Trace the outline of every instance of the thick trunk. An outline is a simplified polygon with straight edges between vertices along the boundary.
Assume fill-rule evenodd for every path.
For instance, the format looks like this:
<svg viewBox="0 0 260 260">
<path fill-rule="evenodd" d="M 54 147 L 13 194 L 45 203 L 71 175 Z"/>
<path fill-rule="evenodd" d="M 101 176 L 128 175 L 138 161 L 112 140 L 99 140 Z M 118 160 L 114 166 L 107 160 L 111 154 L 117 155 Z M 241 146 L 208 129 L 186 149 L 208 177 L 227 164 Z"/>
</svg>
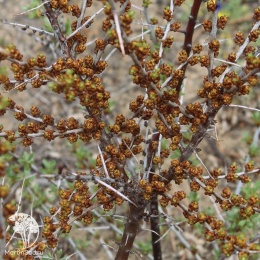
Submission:
<svg viewBox="0 0 260 260">
<path fill-rule="evenodd" d="M 146 207 L 138 207 L 138 208 L 131 204 L 130 205 L 130 209 L 128 219 L 125 225 L 125 227 L 123 235 L 118 251 L 116 255 L 115 260 L 124 260 L 128 259 L 130 253 L 136 236 L 140 229 L 140 225 L 143 218 L 144 208 Z"/>
<path fill-rule="evenodd" d="M 157 194 L 154 194 L 151 201 L 150 208 L 150 212 L 151 216 L 150 218 L 151 226 L 151 230 L 154 232 L 151 232 L 152 244 L 153 250 L 153 254 L 154 260 L 162 260 L 162 256 L 161 245 L 160 241 L 158 241 L 160 238 L 160 228 L 159 224 L 160 220 L 159 221 L 158 203 L 158 199 Z"/>
</svg>

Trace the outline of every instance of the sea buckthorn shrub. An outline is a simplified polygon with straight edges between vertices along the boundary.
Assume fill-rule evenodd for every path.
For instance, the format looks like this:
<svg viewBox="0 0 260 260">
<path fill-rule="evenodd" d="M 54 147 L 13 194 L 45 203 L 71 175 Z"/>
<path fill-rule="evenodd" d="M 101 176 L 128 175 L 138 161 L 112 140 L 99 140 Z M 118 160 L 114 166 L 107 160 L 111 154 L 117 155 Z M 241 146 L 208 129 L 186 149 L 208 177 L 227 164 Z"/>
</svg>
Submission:
<svg viewBox="0 0 260 260">
<path fill-rule="evenodd" d="M 230 31 L 228 16 L 221 13 L 221 1 L 190 1 L 174 0 L 157 2 L 121 0 L 95 1 L 43 0 L 34 7 L 42 11 L 41 16 L 46 18 L 47 24 L 42 30 L 30 25 L 12 24 L 33 35 L 39 34 L 46 36 L 46 50 L 26 59 L 14 42 L 0 48 L 1 71 L 0 76 L 0 157 L 0 188 L 1 208 L 0 239 L 4 246 L 11 238 L 8 227 L 12 224 L 8 217 L 22 210 L 20 206 L 36 197 L 35 207 L 43 207 L 38 213 L 42 221 L 41 236 L 33 248 L 57 260 L 70 254 L 73 259 L 84 259 L 85 251 L 72 239 L 77 229 L 86 229 L 104 224 L 116 233 L 112 241 L 101 242 L 105 246 L 104 252 L 112 259 L 125 259 L 144 255 L 144 243 L 137 243 L 141 231 L 150 232 L 148 258 L 160 259 L 176 253 L 163 245 L 171 232 L 176 239 L 175 248 L 189 259 L 204 259 L 210 255 L 221 260 L 235 255 L 240 259 L 256 259 L 260 252 L 259 235 L 260 211 L 259 188 L 259 150 L 260 122 L 259 109 L 249 106 L 238 105 L 244 100 L 254 100 L 259 87 L 260 58 L 257 43 L 260 32 L 260 7 L 251 8 L 250 22 L 245 31 Z M 246 157 L 242 159 L 240 153 L 234 162 L 217 160 L 218 167 L 210 166 L 209 154 L 203 154 L 203 141 L 218 142 L 218 117 L 233 107 L 250 110 L 252 114 L 250 133 L 244 136 L 244 143 L 237 142 L 236 150 L 242 150 Z M 124 88 L 129 88 L 129 103 L 121 99 L 121 91 L 115 82 L 121 77 L 125 77 Z M 1 247 L 1 254 L 4 259 L 17 259 L 15 255 Z M 15 100 L 24 93 L 32 94 L 25 97 L 36 101 L 29 107 L 26 98 Z M 45 113 L 43 98 L 48 98 L 49 112 Z M 198 238 L 191 243 L 187 237 L 189 233 Z M 61 103 L 58 111 L 53 109 L 57 100 Z M 56 149 L 59 154 L 59 164 L 54 159 Z M 22 259 L 34 259 L 31 255 L 21 255 Z M 23 194 L 19 196 L 15 192 L 20 186 Z M 86 236 L 80 239 L 86 242 L 93 239 Z M 71 157 L 69 161 L 62 158 L 69 153 Z M 14 119 L 15 123 L 9 128 L 8 122 Z M 122 64 L 123 75 L 119 70 L 118 63 Z M 187 81 L 192 82 L 192 87 L 186 88 Z M 194 81 L 194 73 L 201 74 Z M 229 40 L 225 39 L 227 34 L 231 35 Z M 121 218 L 124 223 L 118 222 L 117 218 Z"/>
</svg>

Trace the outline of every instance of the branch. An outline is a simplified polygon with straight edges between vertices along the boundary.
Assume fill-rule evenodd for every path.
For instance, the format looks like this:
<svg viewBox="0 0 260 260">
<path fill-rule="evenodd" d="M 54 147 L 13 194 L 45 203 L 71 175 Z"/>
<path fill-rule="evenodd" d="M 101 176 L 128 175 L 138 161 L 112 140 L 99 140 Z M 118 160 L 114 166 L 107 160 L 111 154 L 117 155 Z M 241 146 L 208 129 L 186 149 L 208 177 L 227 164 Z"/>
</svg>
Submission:
<svg viewBox="0 0 260 260">
<path fill-rule="evenodd" d="M 153 194 L 151 199 L 150 206 L 150 214 L 151 214 L 150 218 L 151 234 L 152 242 L 153 254 L 154 260 L 162 260 L 161 240 L 159 223 L 160 223 L 158 211 L 158 196 L 157 194 Z"/>
<path fill-rule="evenodd" d="M 46 3 L 52 2 L 50 1 L 52 0 L 47 0 L 49 1 L 44 2 L 41 4 L 35 7 L 20 13 L 16 14 L 16 16 L 22 15 L 30 12 L 39 8 L 45 4 Z"/>
<path fill-rule="evenodd" d="M 153 193 L 151 198 L 150 205 L 150 217 L 151 233 L 153 252 L 154 260 L 161 260 L 162 258 L 162 254 L 160 238 L 160 232 L 159 223 L 160 223 L 158 211 L 158 195 L 157 193 Z M 150 164 L 151 166 L 151 171 L 155 172 L 155 168 L 152 161 L 155 154 L 155 153 L 152 147 L 152 143 L 153 141 L 157 141 L 158 142 L 160 138 L 160 134 L 157 132 L 153 133 L 151 141 L 149 144 L 148 148 L 147 161 L 147 166 L 148 168 Z M 152 175 L 149 175 L 149 181 L 151 184 L 152 180 Z M 149 168 L 148 173 L 148 175 L 150 170 Z"/>
<path fill-rule="evenodd" d="M 99 10 L 93 15 L 84 23 L 74 31 L 67 37 L 66 41 L 72 37 L 76 34 L 82 29 L 90 23 L 94 18 L 96 16 L 102 11 L 103 11 L 104 7 Z"/>
<path fill-rule="evenodd" d="M 28 29 L 31 29 L 33 33 L 39 32 L 40 35 L 45 34 L 53 37 L 54 35 L 54 33 L 46 31 L 47 30 L 40 29 L 36 27 L 31 26 L 23 24 L 16 23 L 5 21 L 7 20 L 1 20 L 1 22 L 3 22 L 5 24 L 11 25 L 15 27 L 15 26 L 22 27 L 20 28 L 24 31 Z"/>
<path fill-rule="evenodd" d="M 185 50 L 186 51 L 188 56 L 189 56 L 192 46 L 192 42 L 194 31 L 198 13 L 202 2 L 202 0 L 194 0 L 193 4 L 187 25 L 185 33 L 185 37 L 184 41 L 183 50 Z M 178 85 L 176 88 L 177 92 L 180 93 L 181 88 L 183 80 L 182 78 L 180 81 L 179 79 Z M 185 76 L 186 67 L 187 67 L 186 65 L 183 69 L 184 70 L 184 74 Z"/>
<path fill-rule="evenodd" d="M 138 206 L 140 207 L 136 207 L 130 204 L 130 209 L 127 221 L 125 225 L 123 236 L 117 253 L 115 259 L 115 260 L 119 260 L 128 259 L 132 247 L 136 236 L 140 229 L 140 225 L 143 218 L 144 208 L 146 208 L 141 205 Z"/>
<path fill-rule="evenodd" d="M 54 11 L 53 11 L 50 3 L 48 1 L 46 4 L 45 0 L 42 0 L 43 3 L 46 11 L 46 15 L 49 20 L 52 27 L 54 31 L 54 35 L 55 37 L 59 42 L 61 46 L 62 52 L 63 53 L 67 56 L 65 57 L 71 57 L 70 50 L 66 42 L 66 38 L 64 34 L 63 34 L 58 22 L 58 18 Z"/>
<path fill-rule="evenodd" d="M 207 121 L 203 124 L 200 127 L 198 131 L 192 137 L 192 138 L 187 147 L 184 148 L 181 155 L 179 159 L 180 162 L 188 160 L 191 155 L 196 149 L 205 136 L 210 126 L 210 125 L 214 123 L 214 119 L 216 115 L 220 108 L 216 109 L 209 107 L 208 110 L 209 115 Z M 167 180 L 166 184 L 167 183 L 168 183 L 172 180 L 173 176 L 173 169 L 171 168 L 168 173 L 164 176 Z"/>
</svg>

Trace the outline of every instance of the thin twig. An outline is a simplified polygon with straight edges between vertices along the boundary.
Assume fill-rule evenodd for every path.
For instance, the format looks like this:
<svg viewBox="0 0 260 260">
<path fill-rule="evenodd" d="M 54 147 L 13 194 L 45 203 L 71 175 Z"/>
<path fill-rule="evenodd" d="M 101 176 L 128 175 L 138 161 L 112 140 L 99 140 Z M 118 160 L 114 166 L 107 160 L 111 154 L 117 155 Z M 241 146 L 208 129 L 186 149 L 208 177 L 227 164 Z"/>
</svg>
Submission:
<svg viewBox="0 0 260 260">
<path fill-rule="evenodd" d="M 86 26 L 101 12 L 104 10 L 104 7 L 103 7 L 100 9 L 93 15 L 84 23 L 69 35 L 66 39 L 66 41 L 72 37 L 76 34 Z"/>
<path fill-rule="evenodd" d="M 5 21 L 7 20 L 0 20 L 5 24 L 21 27 L 23 31 L 24 30 L 30 29 L 34 32 L 39 32 L 40 34 L 44 34 L 54 37 L 54 33 L 46 31 L 47 30 L 37 28 L 32 26 L 16 23 Z"/>
<path fill-rule="evenodd" d="M 48 0 L 43 3 L 35 7 L 20 13 L 14 15 L 17 16 L 21 15 L 26 14 L 41 7 L 42 6 L 46 3 L 51 2 L 51 0 Z"/>
<path fill-rule="evenodd" d="M 250 110 L 256 111 L 260 112 L 260 109 L 255 108 L 242 105 L 239 105 L 231 104 L 226 107 L 233 107 L 244 108 Z"/>
<path fill-rule="evenodd" d="M 107 178 L 110 178 L 109 173 L 108 173 L 106 165 L 104 159 L 102 152 L 99 145 L 98 144 L 98 148 L 99 152 L 102 162 L 103 167 Z"/>
<path fill-rule="evenodd" d="M 66 55 L 67 57 L 71 57 L 70 49 L 69 48 L 66 41 L 66 38 L 61 29 L 60 26 L 58 19 L 58 16 L 53 10 L 50 3 L 46 2 L 44 1 L 46 0 L 42 0 L 43 3 L 46 11 L 46 15 L 49 20 L 50 23 L 54 32 L 55 39 L 56 38 L 59 42 L 61 47 L 62 53 Z"/>
<path fill-rule="evenodd" d="M 85 12 L 87 5 L 87 1 L 89 0 L 82 0 L 81 7 L 81 11 L 79 19 L 77 19 L 77 28 L 79 28 L 79 26 L 80 26 L 85 14 Z"/>
<path fill-rule="evenodd" d="M 132 204 L 137 207 L 137 205 L 131 200 L 119 191 L 114 188 L 110 185 L 105 182 L 102 181 L 98 179 L 96 179 L 97 182 L 108 188 L 113 191 L 119 196 L 126 200 Z"/>
</svg>

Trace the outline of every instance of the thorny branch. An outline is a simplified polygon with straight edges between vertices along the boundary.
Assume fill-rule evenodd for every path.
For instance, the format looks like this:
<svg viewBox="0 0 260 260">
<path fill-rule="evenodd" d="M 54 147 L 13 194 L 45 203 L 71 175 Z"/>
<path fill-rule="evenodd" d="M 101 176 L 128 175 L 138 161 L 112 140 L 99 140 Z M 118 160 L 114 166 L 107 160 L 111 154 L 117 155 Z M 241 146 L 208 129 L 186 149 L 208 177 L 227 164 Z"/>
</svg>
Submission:
<svg viewBox="0 0 260 260">
<path fill-rule="evenodd" d="M 194 0 L 191 10 L 189 18 L 185 32 L 185 38 L 183 46 L 183 50 L 186 50 L 188 57 L 190 53 L 192 48 L 192 41 L 196 23 L 197 21 L 198 12 L 199 12 L 202 1 L 203 0 Z M 177 92 L 180 93 L 182 84 L 183 83 L 183 79 L 181 80 L 180 80 L 176 89 Z M 183 69 L 185 75 L 185 72 L 187 67 L 186 65 Z"/>
<path fill-rule="evenodd" d="M 53 29 L 55 38 L 59 41 L 61 47 L 62 53 L 66 55 L 66 57 L 71 57 L 70 51 L 67 45 L 66 41 L 66 37 L 63 33 L 60 27 L 58 20 L 58 16 L 53 10 L 50 3 L 45 1 L 46 0 L 42 0 L 43 3 L 46 11 L 46 15 L 49 20 L 51 25 Z"/>
</svg>

